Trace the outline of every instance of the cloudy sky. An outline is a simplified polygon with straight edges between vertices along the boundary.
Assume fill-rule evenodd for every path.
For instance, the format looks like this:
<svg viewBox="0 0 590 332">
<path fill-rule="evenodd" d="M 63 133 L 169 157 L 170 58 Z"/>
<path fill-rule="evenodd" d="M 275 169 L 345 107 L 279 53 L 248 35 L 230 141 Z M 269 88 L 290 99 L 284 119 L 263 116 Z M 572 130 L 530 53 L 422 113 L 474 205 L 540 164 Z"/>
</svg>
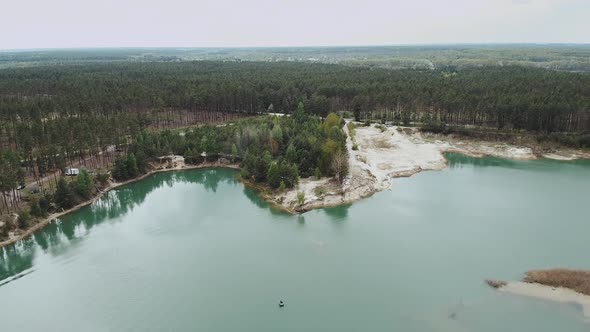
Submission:
<svg viewBox="0 0 590 332">
<path fill-rule="evenodd" d="M 211 47 L 234 46 L 376 45 L 450 43 L 590 43 L 590 0 L 241 0 L 7 0 L 1 5 L 3 14 L 0 20 L 0 49 L 83 47 L 135 47 L 148 46 Z"/>
</svg>

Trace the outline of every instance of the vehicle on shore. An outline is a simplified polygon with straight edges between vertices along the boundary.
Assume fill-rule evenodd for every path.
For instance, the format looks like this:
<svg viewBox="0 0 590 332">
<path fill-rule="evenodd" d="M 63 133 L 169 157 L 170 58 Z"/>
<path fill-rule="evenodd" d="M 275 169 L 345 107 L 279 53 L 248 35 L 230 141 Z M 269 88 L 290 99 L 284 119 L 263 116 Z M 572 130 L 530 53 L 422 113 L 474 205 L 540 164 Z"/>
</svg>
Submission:
<svg viewBox="0 0 590 332">
<path fill-rule="evenodd" d="M 78 168 L 68 168 L 65 173 L 66 176 L 75 176 L 79 175 L 80 171 Z"/>
</svg>

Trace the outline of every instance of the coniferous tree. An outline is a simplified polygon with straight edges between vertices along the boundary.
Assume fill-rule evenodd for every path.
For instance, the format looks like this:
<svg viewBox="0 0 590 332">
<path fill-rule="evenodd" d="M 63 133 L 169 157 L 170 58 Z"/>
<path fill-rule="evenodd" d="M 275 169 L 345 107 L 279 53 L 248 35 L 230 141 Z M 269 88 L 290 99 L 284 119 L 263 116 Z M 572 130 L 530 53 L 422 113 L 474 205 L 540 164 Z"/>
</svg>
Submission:
<svg viewBox="0 0 590 332">
<path fill-rule="evenodd" d="M 60 178 L 59 182 L 58 180 L 56 191 L 54 195 L 54 200 L 58 208 L 65 209 L 69 209 L 75 205 L 75 199 L 72 190 L 64 178 Z"/>
</svg>

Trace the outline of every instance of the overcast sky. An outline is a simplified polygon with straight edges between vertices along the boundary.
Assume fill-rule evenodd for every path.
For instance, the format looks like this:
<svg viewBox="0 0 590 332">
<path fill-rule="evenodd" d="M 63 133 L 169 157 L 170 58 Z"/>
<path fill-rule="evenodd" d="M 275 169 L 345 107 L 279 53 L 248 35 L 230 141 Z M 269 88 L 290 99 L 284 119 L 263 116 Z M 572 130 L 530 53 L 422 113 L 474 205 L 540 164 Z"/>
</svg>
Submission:
<svg viewBox="0 0 590 332">
<path fill-rule="evenodd" d="M 256 46 L 377 45 L 450 43 L 590 43 L 590 0 L 304 0 L 35 0 L 5 0 L 1 6 L 0 31 L 0 49 L 83 47 L 116 47 L 167 46 L 194 47 Z"/>
</svg>

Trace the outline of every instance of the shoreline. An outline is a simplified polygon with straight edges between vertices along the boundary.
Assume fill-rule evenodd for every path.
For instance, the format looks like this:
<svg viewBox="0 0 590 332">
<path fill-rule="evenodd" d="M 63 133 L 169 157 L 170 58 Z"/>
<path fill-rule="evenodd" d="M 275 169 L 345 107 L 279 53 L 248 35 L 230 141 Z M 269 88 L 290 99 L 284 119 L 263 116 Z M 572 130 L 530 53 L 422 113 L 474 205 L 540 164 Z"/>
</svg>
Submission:
<svg viewBox="0 0 590 332">
<path fill-rule="evenodd" d="M 23 232 L 23 233 L 8 239 L 0 242 L 0 248 L 14 244 L 31 236 L 44 228 L 60 217 L 67 215 L 76 211 L 95 202 L 107 193 L 122 186 L 146 179 L 148 177 L 158 173 L 191 170 L 191 169 L 224 168 L 236 170 L 239 170 L 239 166 L 235 164 L 221 164 L 217 162 L 213 162 L 211 163 L 205 163 L 197 165 L 183 165 L 179 167 L 167 168 L 159 168 L 151 170 L 144 174 L 138 177 L 121 182 L 114 182 L 110 181 L 108 186 L 100 190 L 97 195 L 85 201 L 80 203 L 69 209 L 59 212 L 55 212 L 44 218 L 39 222 Z"/>
<path fill-rule="evenodd" d="M 244 185 L 257 191 L 260 197 L 272 207 L 294 215 L 301 214 L 316 209 L 348 205 L 377 193 L 391 188 L 394 178 L 409 177 L 424 171 L 440 171 L 448 168 L 447 153 L 457 153 L 476 158 L 489 156 L 501 158 L 521 160 L 531 160 L 540 159 L 530 148 L 513 146 L 505 143 L 458 140 L 448 137 L 424 137 L 414 128 L 392 126 L 382 130 L 373 126 L 356 128 L 353 138 L 345 124 L 344 129 L 347 135 L 346 145 L 349 155 L 350 173 L 340 185 L 332 178 L 310 179 L 301 179 L 297 187 L 281 192 L 274 191 L 267 186 L 239 178 Z M 0 242 L 0 248 L 13 244 L 28 237 L 42 229 L 56 219 L 93 203 L 108 192 L 121 186 L 142 180 L 156 173 L 194 169 L 221 168 L 240 170 L 239 165 L 233 163 L 207 162 L 196 165 L 187 165 L 182 161 L 174 167 L 152 169 L 147 173 L 136 178 L 121 182 L 111 182 L 95 196 L 67 210 L 53 213 L 22 233 Z M 570 149 L 565 149 L 540 156 L 549 159 L 565 161 L 580 159 L 590 159 L 590 152 Z M 297 197 L 300 192 L 305 193 L 304 204 L 298 204 Z M 352 149 L 355 144 L 357 149 Z"/>
</svg>

